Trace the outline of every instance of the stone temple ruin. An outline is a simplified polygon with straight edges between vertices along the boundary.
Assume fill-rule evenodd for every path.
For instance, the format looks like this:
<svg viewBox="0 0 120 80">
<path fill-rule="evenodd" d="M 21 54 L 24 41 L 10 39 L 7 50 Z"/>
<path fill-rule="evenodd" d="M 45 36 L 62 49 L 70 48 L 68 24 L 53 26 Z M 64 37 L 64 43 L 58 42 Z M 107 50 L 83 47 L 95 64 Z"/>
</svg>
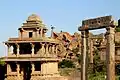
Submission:
<svg viewBox="0 0 120 80">
<path fill-rule="evenodd" d="M 47 80 L 47 79 L 51 80 L 55 79 L 54 80 L 58 79 L 59 80 L 63 80 L 63 78 L 59 75 L 58 68 L 58 63 L 60 60 L 57 56 L 57 46 L 59 45 L 59 41 L 56 40 L 51 38 L 46 37 L 45 34 L 47 31 L 47 29 L 40 18 L 37 15 L 33 14 L 30 16 L 29 16 L 25 23 L 23 23 L 22 27 L 18 29 L 19 33 L 19 37 L 17 38 L 9 38 L 9 40 L 5 42 L 3 42 L 7 45 L 8 49 L 8 54 L 6 57 L 2 57 L 3 61 L 7 62 L 6 63 L 7 69 L 6 77 L 7 76 L 6 80 Z"/>
<path fill-rule="evenodd" d="M 81 48 L 81 50 L 79 51 L 82 56 L 81 71 L 81 80 L 85 80 L 89 77 L 85 76 L 87 75 L 88 54 L 90 57 L 90 62 L 92 65 L 94 56 L 93 51 L 94 53 L 94 48 L 97 48 L 100 52 L 100 59 L 106 61 L 107 65 L 107 80 L 115 80 L 114 68 L 115 62 L 120 64 L 120 48 L 119 44 L 120 44 L 118 37 L 115 37 L 120 35 L 120 33 L 115 32 L 115 29 L 116 25 L 114 25 L 113 21 L 110 16 L 99 17 L 94 19 L 83 20 L 82 25 L 83 26 L 79 27 L 79 31 L 81 31 L 81 34 L 77 33 L 73 35 L 71 35 L 67 32 L 63 32 L 57 33 L 53 32 L 51 37 L 46 37 L 45 33 L 46 33 L 48 29 L 46 27 L 43 23 L 39 16 L 35 15 L 37 14 L 31 14 L 26 21 L 18 30 L 19 31 L 18 38 L 9 38 L 8 41 L 4 42 L 8 49 L 8 52 L 7 56 L 1 58 L 4 62 L 5 60 L 7 70 L 6 75 L 6 79 L 9 80 L 57 80 L 55 79 L 62 80 L 68 80 L 68 79 L 62 76 L 60 76 L 58 69 L 58 62 L 65 58 L 66 59 L 74 60 L 75 58 L 74 53 L 71 51 L 75 48 Z M 107 31 L 106 34 L 102 34 L 98 37 L 99 36 L 92 35 L 90 36 L 89 30 L 97 29 L 101 29 L 99 28 L 106 28 Z M 118 42 L 117 46 L 116 42 Z"/>
<path fill-rule="evenodd" d="M 105 44 L 106 50 L 106 58 L 107 74 L 107 80 L 115 80 L 115 53 L 114 55 L 115 51 L 115 27 L 116 27 L 115 22 L 112 17 L 113 16 L 103 16 L 105 17 L 100 17 L 92 19 L 84 20 L 82 22 L 82 26 L 79 27 L 78 30 L 81 31 L 82 43 L 81 49 L 82 55 L 81 72 L 81 80 L 88 80 L 87 72 L 88 66 L 88 61 L 89 45 L 89 30 L 99 29 L 104 28 L 106 28 L 106 32 L 107 31 L 105 35 L 106 39 L 106 46 Z"/>
</svg>

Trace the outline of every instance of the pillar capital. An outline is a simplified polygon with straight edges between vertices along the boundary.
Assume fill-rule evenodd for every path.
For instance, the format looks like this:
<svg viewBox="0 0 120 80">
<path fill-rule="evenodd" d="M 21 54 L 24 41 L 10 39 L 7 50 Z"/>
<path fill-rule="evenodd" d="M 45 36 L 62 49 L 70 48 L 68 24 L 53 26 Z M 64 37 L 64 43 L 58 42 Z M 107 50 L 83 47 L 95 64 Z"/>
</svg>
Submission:
<svg viewBox="0 0 120 80">
<path fill-rule="evenodd" d="M 15 43 L 16 47 L 19 48 L 19 43 Z"/>
<path fill-rule="evenodd" d="M 84 38 L 88 38 L 89 36 L 89 31 L 87 30 L 83 31 L 81 31 L 81 37 Z"/>
<path fill-rule="evenodd" d="M 38 26 L 36 29 L 37 31 L 41 29 L 39 28 Z"/>
<path fill-rule="evenodd" d="M 11 51 L 11 45 L 9 43 L 5 43 L 5 45 L 7 45 L 8 57 L 10 55 Z"/>
<path fill-rule="evenodd" d="M 30 43 L 31 47 L 34 47 L 36 45 L 34 43 Z"/>
<path fill-rule="evenodd" d="M 43 43 L 39 43 L 43 46 L 45 46 L 45 44 Z"/>
<path fill-rule="evenodd" d="M 115 27 L 107 27 L 106 29 L 107 31 L 105 35 L 106 35 L 106 36 L 110 34 L 114 34 L 115 32 Z"/>
<path fill-rule="evenodd" d="M 8 43 L 6 43 L 4 44 L 8 46 L 6 47 L 8 47 L 12 46 Z"/>
</svg>

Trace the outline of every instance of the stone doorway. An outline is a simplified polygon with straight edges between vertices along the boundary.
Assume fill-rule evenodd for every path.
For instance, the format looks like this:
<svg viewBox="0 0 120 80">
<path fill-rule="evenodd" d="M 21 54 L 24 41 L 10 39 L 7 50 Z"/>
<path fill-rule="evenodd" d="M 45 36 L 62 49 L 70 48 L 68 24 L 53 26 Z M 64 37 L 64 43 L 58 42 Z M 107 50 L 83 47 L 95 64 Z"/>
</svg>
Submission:
<svg viewBox="0 0 120 80">
<path fill-rule="evenodd" d="M 21 65 L 21 71 L 23 75 L 23 80 L 30 80 L 31 78 L 31 63 L 29 62 L 22 62 Z"/>
</svg>

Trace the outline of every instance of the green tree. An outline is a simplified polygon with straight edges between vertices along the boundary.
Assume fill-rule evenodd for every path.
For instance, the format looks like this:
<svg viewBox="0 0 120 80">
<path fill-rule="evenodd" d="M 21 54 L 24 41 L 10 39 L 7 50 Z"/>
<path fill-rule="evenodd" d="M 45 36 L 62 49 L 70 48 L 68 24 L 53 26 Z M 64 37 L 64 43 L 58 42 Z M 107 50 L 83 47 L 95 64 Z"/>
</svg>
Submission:
<svg viewBox="0 0 120 80">
<path fill-rule="evenodd" d="M 118 27 L 114 30 L 116 30 L 116 32 L 120 32 L 120 27 Z"/>
<path fill-rule="evenodd" d="M 1 60 L 0 61 L 0 65 L 3 66 L 5 65 L 5 62 Z"/>
<path fill-rule="evenodd" d="M 75 68 L 75 66 L 74 62 L 70 60 L 64 60 L 66 59 L 62 60 L 63 61 L 59 62 L 58 66 L 60 67 L 58 68 Z"/>
<path fill-rule="evenodd" d="M 94 52 L 93 66 L 94 67 L 89 67 L 93 69 L 89 69 L 88 73 L 89 71 L 88 75 L 89 73 L 89 76 L 93 78 L 97 76 L 104 76 L 106 73 L 106 66 L 105 61 L 101 61 L 99 53 L 99 50 L 96 49 Z"/>
<path fill-rule="evenodd" d="M 80 48 L 78 47 L 74 49 L 72 49 L 72 51 L 75 55 L 79 64 L 81 63 L 82 56 L 80 56 L 82 55 L 77 53 L 80 51 Z"/>
</svg>

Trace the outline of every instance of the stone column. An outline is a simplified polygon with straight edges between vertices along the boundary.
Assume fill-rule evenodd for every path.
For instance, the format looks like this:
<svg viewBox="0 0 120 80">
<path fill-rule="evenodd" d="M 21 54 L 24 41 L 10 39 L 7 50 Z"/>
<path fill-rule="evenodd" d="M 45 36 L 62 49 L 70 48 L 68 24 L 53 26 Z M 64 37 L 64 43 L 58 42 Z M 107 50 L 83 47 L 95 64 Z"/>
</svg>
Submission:
<svg viewBox="0 0 120 80">
<path fill-rule="evenodd" d="M 8 56 L 11 55 L 11 48 L 10 44 L 7 44 L 8 50 Z"/>
<path fill-rule="evenodd" d="M 54 54 L 55 49 L 55 45 L 53 43 L 52 48 L 52 54 Z"/>
<path fill-rule="evenodd" d="M 52 46 L 50 44 L 49 48 L 49 52 L 50 54 L 52 50 Z"/>
<path fill-rule="evenodd" d="M 41 37 L 39 35 L 39 30 L 41 30 L 36 28 L 37 32 L 36 30 L 37 38 Z"/>
<path fill-rule="evenodd" d="M 106 33 L 107 42 L 106 47 L 106 54 L 107 68 L 107 80 L 115 80 L 115 41 L 114 43 L 115 39 L 115 30 L 114 26 L 110 26 L 106 28 L 107 32 Z"/>
<path fill-rule="evenodd" d="M 16 44 L 17 48 L 17 56 L 19 56 L 19 51 L 20 53 L 19 47 L 20 49 L 19 44 Z"/>
<path fill-rule="evenodd" d="M 92 65 L 93 61 L 93 40 L 91 38 L 90 43 L 90 62 Z"/>
<path fill-rule="evenodd" d="M 34 52 L 35 44 L 31 43 L 32 50 L 30 51 L 32 51 L 31 56 L 35 55 L 34 54 Z"/>
<path fill-rule="evenodd" d="M 35 66 L 33 62 L 31 63 L 32 69 L 31 67 L 32 72 L 33 74 L 35 70 Z"/>
<path fill-rule="evenodd" d="M 57 57 L 57 55 L 58 45 L 56 45 L 55 50 L 55 57 Z"/>
<path fill-rule="evenodd" d="M 88 60 L 87 62 L 88 58 L 87 55 L 88 57 L 88 31 L 83 31 L 81 32 L 82 42 L 82 46 L 81 50 L 82 54 L 81 52 L 82 56 L 82 60 L 81 69 L 81 80 L 87 80 L 88 79 L 87 76 L 88 78 L 87 73 L 87 64 Z"/>
<path fill-rule="evenodd" d="M 41 52 L 41 56 L 43 57 L 45 53 L 45 44 L 43 43 L 40 44 L 42 45 Z"/>
<path fill-rule="evenodd" d="M 7 73 L 8 75 L 11 71 L 11 69 L 10 64 L 7 64 Z"/>
<path fill-rule="evenodd" d="M 49 56 L 48 47 L 50 45 L 46 44 L 46 48 L 45 49 L 46 53 L 45 53 L 47 57 Z"/>
<path fill-rule="evenodd" d="M 42 38 L 43 34 L 43 29 L 41 27 L 40 35 Z"/>
<path fill-rule="evenodd" d="M 19 74 L 20 70 L 20 64 L 17 63 L 16 66 L 17 64 L 17 72 L 18 80 L 20 77 L 20 72 Z"/>
</svg>

